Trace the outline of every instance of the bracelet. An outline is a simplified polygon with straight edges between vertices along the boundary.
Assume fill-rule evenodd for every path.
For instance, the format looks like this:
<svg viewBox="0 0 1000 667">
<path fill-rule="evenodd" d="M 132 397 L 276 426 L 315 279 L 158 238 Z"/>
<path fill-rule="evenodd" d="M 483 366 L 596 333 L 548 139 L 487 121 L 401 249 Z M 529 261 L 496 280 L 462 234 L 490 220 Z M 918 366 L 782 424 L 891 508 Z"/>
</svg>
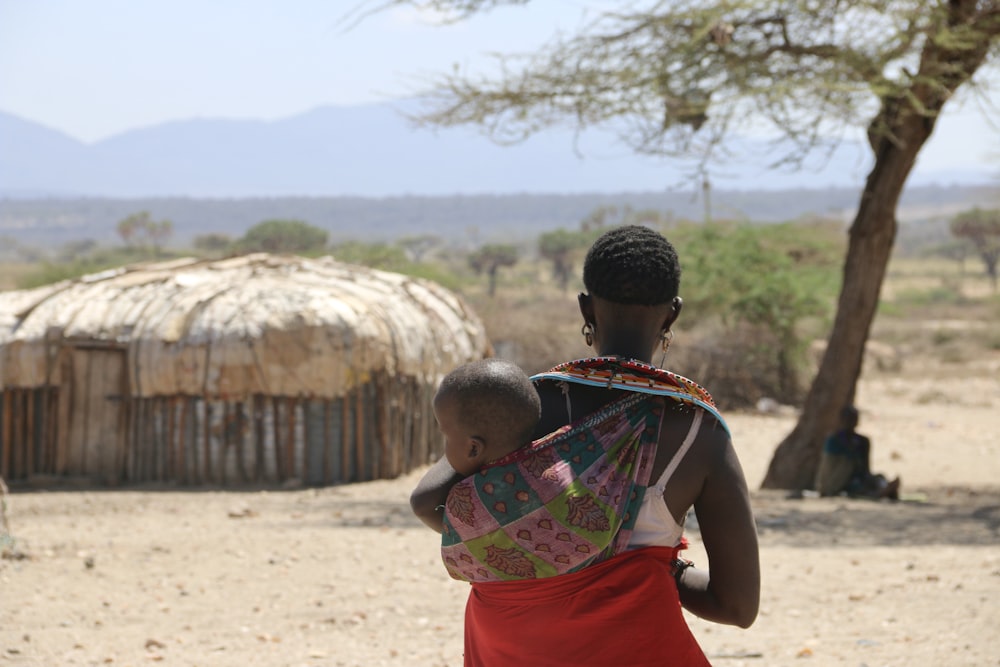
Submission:
<svg viewBox="0 0 1000 667">
<path fill-rule="evenodd" d="M 676 558 L 671 561 L 671 565 L 673 569 L 673 575 L 675 582 L 680 583 L 682 577 L 685 570 L 691 567 L 695 567 L 693 561 L 679 558 Z"/>
</svg>

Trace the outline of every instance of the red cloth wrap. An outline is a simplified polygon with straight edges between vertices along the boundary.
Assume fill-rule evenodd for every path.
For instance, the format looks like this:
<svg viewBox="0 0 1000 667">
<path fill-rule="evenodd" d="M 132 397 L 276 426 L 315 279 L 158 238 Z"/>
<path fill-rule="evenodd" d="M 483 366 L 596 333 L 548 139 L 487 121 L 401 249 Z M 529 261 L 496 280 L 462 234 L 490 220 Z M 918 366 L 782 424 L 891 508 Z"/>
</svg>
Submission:
<svg viewBox="0 0 1000 667">
<path fill-rule="evenodd" d="M 473 583 L 467 605 L 465 621 L 465 667 L 565 667 L 626 665 L 630 667 L 710 666 L 683 617 L 671 563 L 680 548 L 648 547 L 627 552 L 577 572 L 542 579 Z"/>
</svg>

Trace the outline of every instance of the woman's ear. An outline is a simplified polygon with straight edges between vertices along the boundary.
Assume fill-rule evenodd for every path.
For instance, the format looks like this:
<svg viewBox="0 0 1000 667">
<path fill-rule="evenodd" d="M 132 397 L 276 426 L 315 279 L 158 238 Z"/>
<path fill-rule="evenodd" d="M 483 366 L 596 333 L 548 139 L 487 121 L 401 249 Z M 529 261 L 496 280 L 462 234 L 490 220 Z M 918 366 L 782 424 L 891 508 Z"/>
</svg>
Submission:
<svg viewBox="0 0 1000 667">
<path fill-rule="evenodd" d="M 578 301 L 580 312 L 586 324 L 587 323 L 595 323 L 595 317 L 593 299 L 591 295 L 584 293 L 580 293 L 578 296 Z"/>
<path fill-rule="evenodd" d="M 672 326 L 675 322 L 679 315 L 683 306 L 683 299 L 679 296 L 675 296 L 670 304 L 670 307 L 667 312 L 661 328 L 664 331 L 669 331 Z"/>
</svg>

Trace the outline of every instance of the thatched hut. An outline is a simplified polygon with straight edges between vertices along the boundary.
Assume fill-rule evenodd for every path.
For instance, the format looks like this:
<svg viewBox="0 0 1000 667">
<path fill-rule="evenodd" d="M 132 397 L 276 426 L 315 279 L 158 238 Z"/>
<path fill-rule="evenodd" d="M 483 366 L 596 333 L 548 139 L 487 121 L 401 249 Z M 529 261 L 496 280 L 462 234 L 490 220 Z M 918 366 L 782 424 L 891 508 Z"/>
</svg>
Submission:
<svg viewBox="0 0 1000 667">
<path fill-rule="evenodd" d="M 10 480 L 47 475 L 81 477 L 112 484 L 158 481 L 194 484 L 282 483 L 327 484 L 396 476 L 428 461 L 440 445 L 429 403 L 439 379 L 454 366 L 489 353 L 483 325 L 456 295 L 429 281 L 318 259 L 258 254 L 216 261 L 186 259 L 108 271 L 38 289 L 0 293 L 0 475 Z"/>
</svg>

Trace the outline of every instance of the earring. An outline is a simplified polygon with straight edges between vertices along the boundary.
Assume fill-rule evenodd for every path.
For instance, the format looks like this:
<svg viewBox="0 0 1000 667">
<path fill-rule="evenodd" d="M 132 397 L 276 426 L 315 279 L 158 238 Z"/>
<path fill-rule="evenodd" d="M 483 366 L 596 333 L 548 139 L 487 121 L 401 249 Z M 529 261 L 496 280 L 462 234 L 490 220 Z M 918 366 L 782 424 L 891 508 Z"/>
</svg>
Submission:
<svg viewBox="0 0 1000 667">
<path fill-rule="evenodd" d="M 673 332 L 670 330 L 665 330 L 661 336 L 661 341 L 662 353 L 659 365 L 662 369 L 666 355 L 673 339 Z"/>
<path fill-rule="evenodd" d="M 672 342 L 674 334 L 671 330 L 666 330 L 661 336 L 661 344 L 664 355 L 667 353 Z"/>
<path fill-rule="evenodd" d="M 586 344 L 589 347 L 593 345 L 593 337 L 595 332 L 594 327 L 590 322 L 585 322 L 581 329 L 581 334 L 584 336 Z"/>
</svg>

